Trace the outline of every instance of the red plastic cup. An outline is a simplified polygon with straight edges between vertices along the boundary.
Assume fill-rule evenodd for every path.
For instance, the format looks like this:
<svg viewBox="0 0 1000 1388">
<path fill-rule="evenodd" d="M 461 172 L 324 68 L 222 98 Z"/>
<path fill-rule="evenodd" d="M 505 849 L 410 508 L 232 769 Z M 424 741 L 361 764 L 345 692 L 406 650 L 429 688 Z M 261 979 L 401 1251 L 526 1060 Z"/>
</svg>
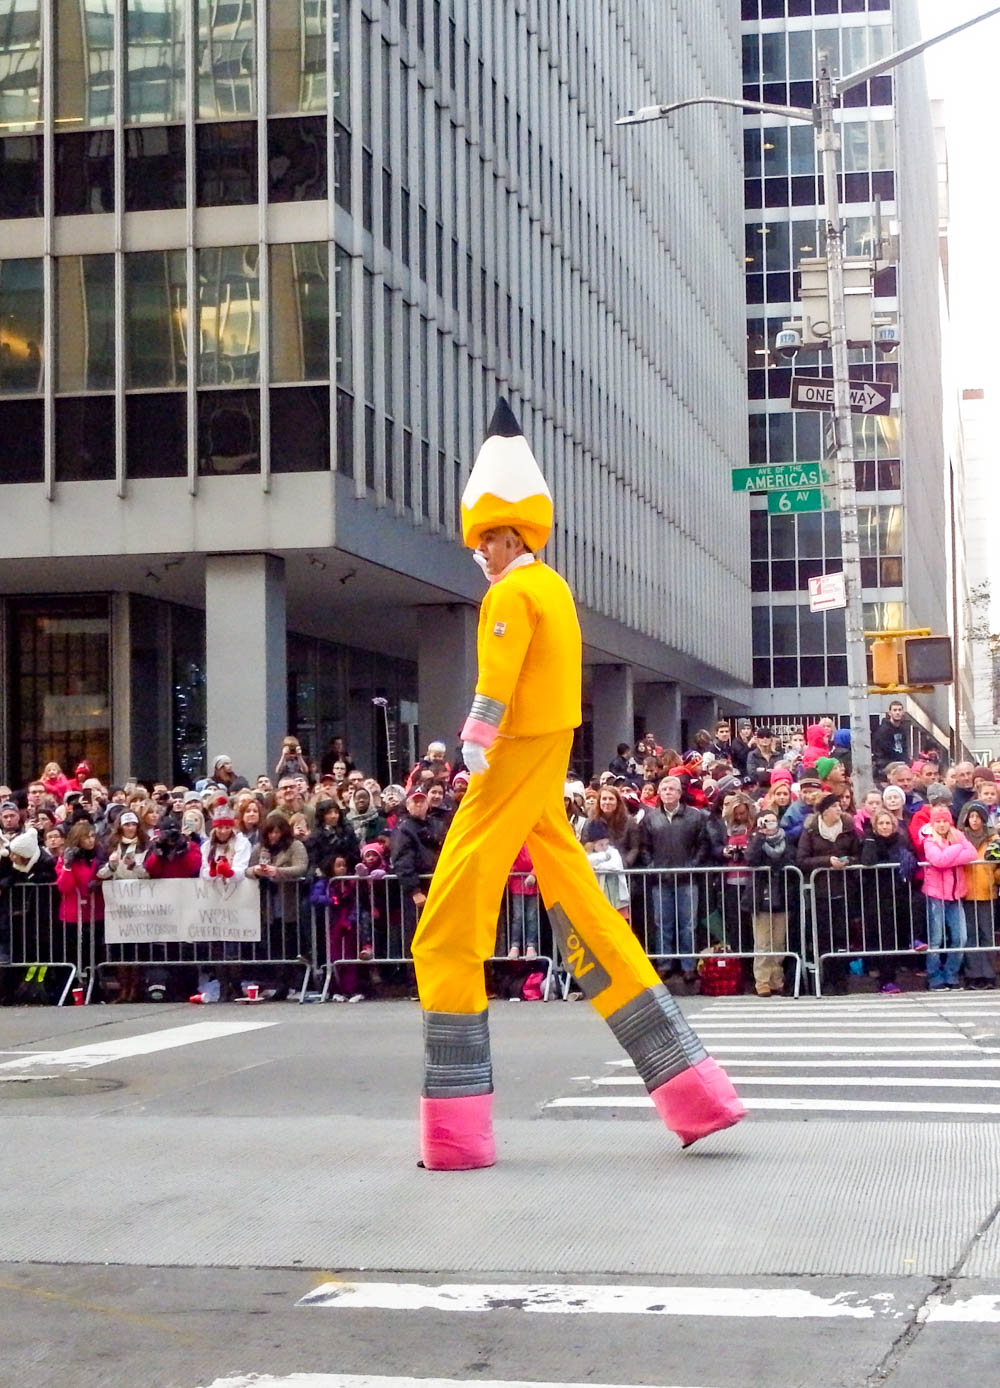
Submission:
<svg viewBox="0 0 1000 1388">
<path fill-rule="evenodd" d="M 73 1005 L 80 1006 L 84 1005 L 85 991 L 82 987 L 77 987 L 72 990 Z"/>
<path fill-rule="evenodd" d="M 247 985 L 247 997 L 248 1001 L 257 1001 L 259 997 L 259 984 L 252 983 Z"/>
</svg>

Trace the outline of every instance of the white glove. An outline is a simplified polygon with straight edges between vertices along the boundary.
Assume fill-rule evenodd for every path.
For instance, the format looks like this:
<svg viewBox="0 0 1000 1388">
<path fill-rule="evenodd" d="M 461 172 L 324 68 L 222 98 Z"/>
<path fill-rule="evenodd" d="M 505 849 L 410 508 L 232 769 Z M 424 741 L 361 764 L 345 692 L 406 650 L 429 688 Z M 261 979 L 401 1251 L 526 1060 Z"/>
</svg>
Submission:
<svg viewBox="0 0 1000 1388">
<path fill-rule="evenodd" d="M 488 763 L 485 753 L 485 749 L 479 744 L 465 741 L 462 746 L 462 758 L 471 775 L 482 774 L 488 770 Z"/>
</svg>

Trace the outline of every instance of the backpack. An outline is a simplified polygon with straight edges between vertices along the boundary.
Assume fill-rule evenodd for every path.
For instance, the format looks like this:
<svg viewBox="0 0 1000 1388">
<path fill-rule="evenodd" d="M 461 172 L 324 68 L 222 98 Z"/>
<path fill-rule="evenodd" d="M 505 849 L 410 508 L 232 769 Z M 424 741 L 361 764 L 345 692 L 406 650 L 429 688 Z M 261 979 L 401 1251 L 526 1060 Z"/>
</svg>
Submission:
<svg viewBox="0 0 1000 1388">
<path fill-rule="evenodd" d="M 526 975 L 521 988 L 521 1000 L 526 1001 L 544 1000 L 543 990 L 546 978 L 545 971 L 536 971 Z"/>
</svg>

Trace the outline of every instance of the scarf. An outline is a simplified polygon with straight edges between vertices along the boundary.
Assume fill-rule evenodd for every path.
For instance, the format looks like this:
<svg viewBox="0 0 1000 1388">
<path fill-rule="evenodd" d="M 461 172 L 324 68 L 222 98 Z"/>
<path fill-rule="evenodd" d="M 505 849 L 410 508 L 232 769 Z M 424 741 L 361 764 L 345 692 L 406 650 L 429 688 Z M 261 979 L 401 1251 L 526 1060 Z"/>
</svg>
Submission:
<svg viewBox="0 0 1000 1388">
<path fill-rule="evenodd" d="M 842 821 L 840 819 L 833 825 L 828 825 L 822 817 L 822 815 L 817 814 L 817 829 L 821 837 L 826 841 L 833 844 L 839 838 L 843 831 Z"/>
<path fill-rule="evenodd" d="M 762 845 L 764 851 L 769 857 L 776 858 L 783 856 L 785 850 L 786 840 L 785 831 L 779 827 L 774 835 L 764 838 Z"/>
</svg>

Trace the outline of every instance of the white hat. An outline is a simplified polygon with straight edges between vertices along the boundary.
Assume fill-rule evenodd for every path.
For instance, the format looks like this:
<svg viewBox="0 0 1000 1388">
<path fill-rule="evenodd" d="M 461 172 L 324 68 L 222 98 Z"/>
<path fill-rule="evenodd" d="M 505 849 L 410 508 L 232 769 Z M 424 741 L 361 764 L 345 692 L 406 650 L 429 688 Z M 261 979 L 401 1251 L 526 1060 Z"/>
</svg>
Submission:
<svg viewBox="0 0 1000 1388">
<path fill-rule="evenodd" d="M 16 864 L 11 864 L 15 869 L 24 872 L 31 871 L 40 856 L 40 849 L 37 833 L 33 826 L 29 826 L 12 840 L 9 845 L 11 856 L 28 860 L 26 867 L 20 867 Z"/>
<path fill-rule="evenodd" d="M 531 551 L 542 549 L 549 535 L 553 521 L 553 506 L 551 493 L 519 425 L 506 400 L 501 396 L 460 501 L 464 542 L 471 548 L 477 547 L 485 530 L 508 527 L 517 531 Z"/>
</svg>

